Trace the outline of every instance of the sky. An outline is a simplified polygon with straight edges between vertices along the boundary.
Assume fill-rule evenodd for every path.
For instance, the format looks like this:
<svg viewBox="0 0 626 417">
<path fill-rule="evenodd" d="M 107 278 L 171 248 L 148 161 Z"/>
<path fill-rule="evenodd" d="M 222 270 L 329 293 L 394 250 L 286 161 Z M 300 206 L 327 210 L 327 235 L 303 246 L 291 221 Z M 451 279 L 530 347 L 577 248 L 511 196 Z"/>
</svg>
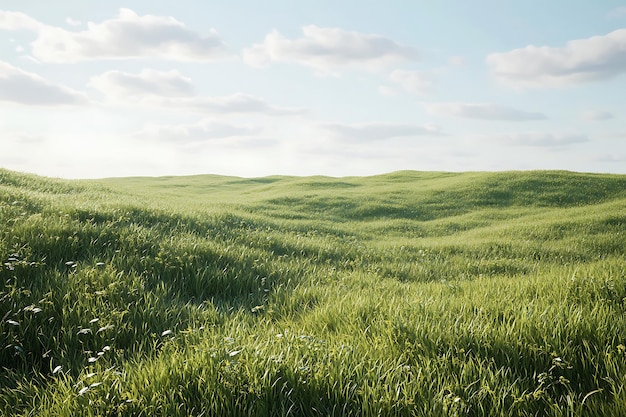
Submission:
<svg viewBox="0 0 626 417">
<path fill-rule="evenodd" d="M 30 0 L 2 0 L 0 7 L 0 167 L 54 177 L 79 178 L 213 174 L 255 177 L 270 175 L 372 175 L 401 170 L 438 171 L 486 171 L 560 169 L 582 172 L 626 173 L 626 0 L 607 0 L 389 0 L 383 1 L 353 0 L 179 0 L 175 2 L 68 0 L 49 2 Z"/>
</svg>

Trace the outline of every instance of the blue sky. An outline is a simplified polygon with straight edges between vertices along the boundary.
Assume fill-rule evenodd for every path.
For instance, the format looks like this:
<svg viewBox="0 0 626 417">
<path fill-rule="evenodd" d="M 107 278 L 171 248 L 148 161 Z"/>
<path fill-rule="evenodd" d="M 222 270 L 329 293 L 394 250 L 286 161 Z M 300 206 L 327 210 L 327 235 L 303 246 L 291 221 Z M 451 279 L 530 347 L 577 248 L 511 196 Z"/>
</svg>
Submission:
<svg viewBox="0 0 626 417">
<path fill-rule="evenodd" d="M 626 173 L 626 2 L 622 1 L 407 1 L 241 1 L 61 1 L 44 8 L 41 2 L 4 0 L 0 10 L 0 167 L 57 177 L 76 178 L 141 175 L 180 175 L 206 173 L 246 176 L 287 175 L 368 175 L 404 169 L 448 171 L 563 169 L 576 171 Z"/>
</svg>

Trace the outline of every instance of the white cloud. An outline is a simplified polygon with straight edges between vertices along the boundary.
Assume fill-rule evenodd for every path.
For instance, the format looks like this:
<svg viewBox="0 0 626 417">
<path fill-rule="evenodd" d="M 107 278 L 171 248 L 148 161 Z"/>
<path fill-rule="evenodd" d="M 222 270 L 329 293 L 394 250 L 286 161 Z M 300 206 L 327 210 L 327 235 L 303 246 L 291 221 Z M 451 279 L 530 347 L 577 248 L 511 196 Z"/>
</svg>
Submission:
<svg viewBox="0 0 626 417">
<path fill-rule="evenodd" d="M 183 143 L 207 141 L 218 139 L 256 135 L 261 131 L 257 128 L 242 127 L 210 120 L 202 120 L 192 124 L 166 125 L 150 125 L 133 135 L 137 138 L 143 139 Z"/>
<path fill-rule="evenodd" d="M 36 31 L 44 28 L 44 25 L 35 19 L 21 12 L 16 12 L 4 11 L 0 10 L 0 29 L 8 30 L 12 31 L 21 30 L 27 30 Z"/>
<path fill-rule="evenodd" d="M 582 115 L 585 120 L 592 121 L 598 121 L 609 120 L 614 118 L 614 115 L 612 113 L 605 111 L 596 111 L 593 110 L 589 111 L 585 111 Z"/>
<path fill-rule="evenodd" d="M 122 99 L 129 97 L 133 97 L 151 95 L 171 97 L 182 97 L 194 95 L 194 87 L 191 79 L 183 76 L 175 70 L 165 72 L 149 69 L 145 69 L 137 74 L 128 73 L 120 71 L 109 71 L 100 75 L 91 78 L 90 85 L 110 97 L 114 97 Z"/>
<path fill-rule="evenodd" d="M 350 67 L 374 69 L 379 69 L 391 64 L 403 61 L 417 59 L 417 51 L 410 47 L 399 44 L 388 38 L 379 35 L 354 32 L 336 28 L 323 28 L 313 25 L 302 27 L 303 37 L 291 41 L 275 30 L 266 35 L 264 42 L 243 50 L 243 57 L 245 62 L 254 67 L 263 67 L 275 62 L 291 62 L 311 67 L 324 72 L 343 67 Z"/>
<path fill-rule="evenodd" d="M 145 69 L 137 74 L 116 71 L 110 71 L 91 78 L 90 85 L 102 93 L 110 103 L 116 105 L 162 107 L 186 111 L 192 110 L 204 113 L 222 114 L 239 113 L 255 113 L 269 115 L 298 115 L 306 112 L 302 109 L 274 106 L 261 98 L 242 93 L 237 93 L 226 96 L 201 96 L 196 94 L 192 80 L 184 76 L 177 71 L 158 71 L 150 69 Z"/>
<path fill-rule="evenodd" d="M 422 95 L 431 93 L 433 90 L 434 78 L 431 73 L 418 71 L 395 70 L 389 74 L 389 80 L 395 84 L 399 85 L 404 91 L 415 94 Z"/>
<path fill-rule="evenodd" d="M 172 17 L 148 15 L 140 16 L 129 9 L 120 9 L 118 17 L 98 23 L 88 22 L 86 30 L 76 32 L 43 24 L 22 13 L 0 11 L 0 28 L 11 30 L 28 29 L 37 32 L 37 37 L 31 45 L 34 57 L 44 62 L 55 62 L 60 63 L 104 59 L 121 59 L 147 57 L 154 57 L 170 60 L 193 61 L 202 61 L 218 59 L 225 57 L 225 46 L 218 34 L 212 28 L 208 36 L 203 36 L 191 30 L 183 23 Z"/>
<path fill-rule="evenodd" d="M 620 29 L 602 36 L 594 36 L 589 38 L 570 41 L 564 47 L 534 46 L 529 46 L 503 53 L 495 53 L 488 55 L 487 62 L 491 67 L 492 73 L 498 81 L 513 87 L 553 87 L 592 81 L 608 79 L 626 72 L 626 29 Z"/>
<path fill-rule="evenodd" d="M 84 94 L 61 85 L 56 85 L 36 74 L 28 72 L 4 62 L 0 61 L 0 101 L 6 101 L 29 105 L 78 105 L 87 103 L 87 98 Z"/>
<path fill-rule="evenodd" d="M 554 147 L 560 147 L 587 142 L 589 141 L 588 135 L 573 133 L 556 134 L 541 132 L 533 132 L 529 133 L 519 133 L 500 135 L 491 139 L 502 144 L 507 144 L 531 147 L 545 147 L 549 148 Z"/>
<path fill-rule="evenodd" d="M 449 102 L 447 103 L 433 103 L 425 104 L 425 108 L 429 114 L 447 116 L 451 116 L 464 118 L 490 120 L 513 121 L 521 121 L 542 120 L 547 118 L 544 114 L 537 112 L 529 112 L 495 104 L 471 103 L 461 103 Z"/>
<path fill-rule="evenodd" d="M 354 124 L 332 123 L 326 123 L 318 125 L 324 130 L 328 132 L 332 135 L 348 141 L 367 142 L 377 141 L 403 137 L 428 136 L 435 136 L 442 135 L 441 129 L 437 126 L 430 124 L 423 125 L 390 123 L 376 123 Z"/>
</svg>

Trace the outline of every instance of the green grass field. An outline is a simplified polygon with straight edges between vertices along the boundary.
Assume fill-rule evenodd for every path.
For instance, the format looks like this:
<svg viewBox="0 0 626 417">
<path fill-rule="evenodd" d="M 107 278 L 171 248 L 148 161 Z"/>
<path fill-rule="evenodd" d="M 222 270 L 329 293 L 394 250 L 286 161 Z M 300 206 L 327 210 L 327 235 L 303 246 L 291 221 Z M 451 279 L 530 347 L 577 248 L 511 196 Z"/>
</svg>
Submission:
<svg viewBox="0 0 626 417">
<path fill-rule="evenodd" d="M 254 179 L 210 176 L 63 181 L 0 170 L 0 416 L 626 416 L 626 176 L 562 172 L 450 173 L 401 172 L 371 177 L 270 177 Z"/>
</svg>

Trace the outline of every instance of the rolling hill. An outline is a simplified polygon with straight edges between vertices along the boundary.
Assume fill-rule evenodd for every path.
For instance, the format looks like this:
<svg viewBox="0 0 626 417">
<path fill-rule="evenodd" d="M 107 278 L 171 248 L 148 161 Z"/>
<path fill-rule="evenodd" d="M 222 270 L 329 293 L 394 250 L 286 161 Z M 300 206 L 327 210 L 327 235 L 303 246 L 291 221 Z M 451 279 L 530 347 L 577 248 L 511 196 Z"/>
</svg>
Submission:
<svg viewBox="0 0 626 417">
<path fill-rule="evenodd" d="M 67 181 L 0 170 L 0 415 L 15 416 L 259 415 L 412 416 L 620 416 L 626 412 L 626 176 L 552 171 L 482 173 L 399 172 L 369 177 L 284 177 L 246 178 L 211 176 L 137 178 Z"/>
</svg>

